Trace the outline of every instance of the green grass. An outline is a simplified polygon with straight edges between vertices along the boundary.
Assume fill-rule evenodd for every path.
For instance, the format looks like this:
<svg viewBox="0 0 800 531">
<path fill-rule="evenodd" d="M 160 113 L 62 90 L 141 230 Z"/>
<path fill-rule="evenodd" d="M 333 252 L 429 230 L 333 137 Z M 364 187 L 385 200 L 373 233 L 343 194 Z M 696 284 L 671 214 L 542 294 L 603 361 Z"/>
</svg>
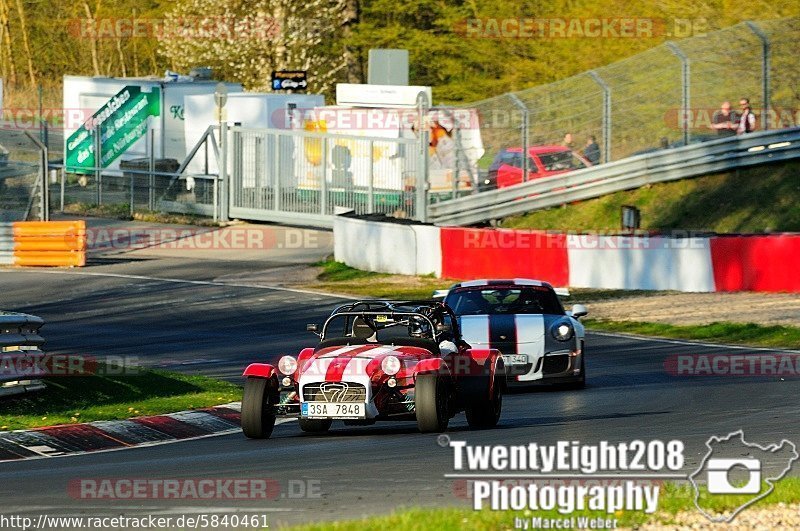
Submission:
<svg viewBox="0 0 800 531">
<path fill-rule="evenodd" d="M 514 517 L 529 519 L 533 517 L 550 518 L 565 518 L 558 511 L 474 511 L 468 508 L 438 508 L 434 509 L 414 508 L 397 511 L 389 515 L 356 520 L 306 525 L 290 528 L 299 531 L 348 531 L 398 529 L 409 531 L 435 530 L 442 531 L 513 529 Z M 686 511 L 693 512 L 698 511 L 693 503 L 694 489 L 688 484 L 677 485 L 668 482 L 659 493 L 658 511 L 654 516 L 636 512 L 619 512 L 613 515 L 596 511 L 577 512 L 569 516 L 581 516 L 609 518 L 617 518 L 619 526 L 637 526 L 649 521 L 670 524 L 677 513 Z M 780 503 L 796 503 L 800 501 L 800 478 L 785 478 L 776 484 L 775 490 L 768 496 L 747 509 L 751 510 Z M 712 511 L 722 511 L 735 509 L 750 498 L 733 496 L 718 496 L 710 497 L 702 490 L 703 508 Z"/>
<path fill-rule="evenodd" d="M 502 223 L 502 227 L 562 230 L 620 230 L 620 210 L 623 205 L 633 205 L 641 210 L 642 230 L 692 230 L 725 233 L 735 232 L 758 233 L 774 231 L 800 231 L 800 180 L 796 179 L 800 168 L 799 161 L 771 165 L 730 173 L 652 185 L 630 191 L 619 192 L 602 197 L 505 219 Z"/>
<path fill-rule="evenodd" d="M 750 323 L 715 322 L 705 325 L 690 325 L 681 326 L 668 324 L 627 321 L 615 321 L 584 319 L 584 323 L 588 329 L 609 332 L 618 332 L 649 336 L 679 339 L 768 347 L 787 348 L 800 348 L 800 327 L 784 326 L 767 326 Z"/>
<path fill-rule="evenodd" d="M 23 429 L 69 423 L 124 419 L 137 416 L 169 413 L 221 404 L 241 400 L 241 388 L 233 384 L 202 376 L 181 374 L 162 370 L 136 368 L 133 374 L 115 376 L 111 375 L 67 376 L 44 379 L 47 386 L 46 390 L 3 398 L 0 402 L 0 430 Z"/>
<path fill-rule="evenodd" d="M 306 288 L 364 297 L 395 299 L 426 299 L 430 298 L 434 290 L 448 288 L 457 281 L 436 278 L 431 275 L 423 276 L 416 276 L 396 275 L 363 271 L 348 266 L 342 263 L 329 259 L 312 265 L 322 268 L 316 282 L 302 286 Z"/>
</svg>

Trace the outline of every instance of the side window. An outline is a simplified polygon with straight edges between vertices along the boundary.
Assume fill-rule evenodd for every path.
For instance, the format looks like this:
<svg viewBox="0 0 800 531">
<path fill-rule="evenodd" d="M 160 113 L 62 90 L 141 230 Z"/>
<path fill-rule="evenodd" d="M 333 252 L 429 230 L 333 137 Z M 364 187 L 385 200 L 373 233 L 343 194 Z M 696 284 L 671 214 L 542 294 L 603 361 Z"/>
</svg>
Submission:
<svg viewBox="0 0 800 531">
<path fill-rule="evenodd" d="M 538 168 L 534 159 L 530 157 L 528 159 L 528 169 L 529 173 L 538 173 Z"/>
<path fill-rule="evenodd" d="M 507 165 L 516 166 L 517 154 L 512 152 L 504 151 L 501 155 L 501 163 Z"/>
</svg>

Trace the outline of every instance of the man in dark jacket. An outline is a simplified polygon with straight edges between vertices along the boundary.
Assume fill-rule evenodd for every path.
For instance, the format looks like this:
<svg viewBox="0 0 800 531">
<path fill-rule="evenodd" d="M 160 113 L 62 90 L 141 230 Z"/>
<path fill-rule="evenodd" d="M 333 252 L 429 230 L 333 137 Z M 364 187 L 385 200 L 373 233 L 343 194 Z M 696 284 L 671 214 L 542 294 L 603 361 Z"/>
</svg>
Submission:
<svg viewBox="0 0 800 531">
<path fill-rule="evenodd" d="M 600 149 L 597 143 L 594 135 L 590 135 L 587 142 L 586 146 L 583 152 L 583 155 L 592 165 L 596 165 L 600 163 L 601 156 Z"/>
</svg>

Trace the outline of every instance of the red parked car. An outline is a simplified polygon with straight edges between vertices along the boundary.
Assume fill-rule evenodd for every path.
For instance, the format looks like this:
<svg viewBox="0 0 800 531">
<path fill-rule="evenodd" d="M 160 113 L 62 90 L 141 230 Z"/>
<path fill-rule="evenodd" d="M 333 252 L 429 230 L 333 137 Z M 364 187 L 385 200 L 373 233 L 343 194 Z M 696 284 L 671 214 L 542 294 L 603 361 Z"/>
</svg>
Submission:
<svg viewBox="0 0 800 531">
<path fill-rule="evenodd" d="M 546 146 L 532 146 L 528 148 L 528 180 L 543 178 L 564 173 L 593 165 L 582 156 L 566 147 L 558 145 L 548 145 Z M 511 147 L 503 149 L 499 152 L 490 166 L 487 177 L 480 183 L 480 190 L 488 190 L 506 187 L 523 182 L 523 159 L 521 147 Z"/>
</svg>

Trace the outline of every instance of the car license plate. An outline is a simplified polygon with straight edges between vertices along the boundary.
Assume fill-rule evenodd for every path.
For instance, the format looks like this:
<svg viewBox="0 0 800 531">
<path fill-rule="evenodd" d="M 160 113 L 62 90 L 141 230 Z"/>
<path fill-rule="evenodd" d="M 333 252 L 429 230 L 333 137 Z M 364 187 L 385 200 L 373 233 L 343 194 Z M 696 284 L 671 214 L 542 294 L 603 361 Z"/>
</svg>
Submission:
<svg viewBox="0 0 800 531">
<path fill-rule="evenodd" d="M 337 403 L 315 402 L 303 402 L 301 405 L 301 416 L 308 419 L 321 418 L 346 419 L 363 419 L 366 415 L 366 410 L 365 403 Z"/>
<path fill-rule="evenodd" d="M 516 354 L 512 355 L 503 355 L 503 360 L 508 364 L 526 364 L 528 361 L 527 355 L 523 354 Z"/>
</svg>

